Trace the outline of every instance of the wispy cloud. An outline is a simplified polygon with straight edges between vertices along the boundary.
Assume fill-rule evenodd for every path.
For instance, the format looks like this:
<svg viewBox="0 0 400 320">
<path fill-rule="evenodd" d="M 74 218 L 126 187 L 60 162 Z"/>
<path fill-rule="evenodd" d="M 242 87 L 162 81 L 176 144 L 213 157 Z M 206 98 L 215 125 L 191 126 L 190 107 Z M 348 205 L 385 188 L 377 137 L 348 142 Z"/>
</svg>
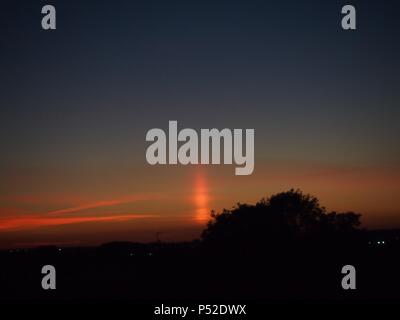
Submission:
<svg viewBox="0 0 400 320">
<path fill-rule="evenodd" d="M 88 213 L 82 211 L 115 206 L 122 204 L 131 203 L 139 201 L 160 199 L 159 194 L 136 194 L 115 199 L 107 200 L 100 200 L 81 205 L 49 211 L 43 213 L 31 212 L 17 208 L 0 208 L 0 231 L 7 231 L 29 229 L 50 226 L 55 226 L 73 224 L 95 222 L 118 222 L 136 219 L 155 218 L 159 215 L 139 214 L 117 214 L 113 213 L 106 215 L 99 215 L 94 212 Z M 79 215 L 68 216 L 69 213 L 74 213 Z"/>
<path fill-rule="evenodd" d="M 136 195 L 128 196 L 116 199 L 109 200 L 105 200 L 97 201 L 82 205 L 62 209 L 54 210 L 47 213 L 53 215 L 59 214 L 74 213 L 90 209 L 94 209 L 98 208 L 115 206 L 117 205 L 136 202 L 138 201 L 153 200 L 159 198 L 159 194 L 140 194 Z"/>
<path fill-rule="evenodd" d="M 156 218 L 160 215 L 138 214 L 124 214 L 122 215 L 94 216 L 72 217 L 51 217 L 39 215 L 22 217 L 8 218 L 0 219 L 0 231 L 9 231 L 25 229 L 31 229 L 40 227 L 65 225 L 92 222 L 119 222 L 132 220 L 137 219 Z"/>
</svg>

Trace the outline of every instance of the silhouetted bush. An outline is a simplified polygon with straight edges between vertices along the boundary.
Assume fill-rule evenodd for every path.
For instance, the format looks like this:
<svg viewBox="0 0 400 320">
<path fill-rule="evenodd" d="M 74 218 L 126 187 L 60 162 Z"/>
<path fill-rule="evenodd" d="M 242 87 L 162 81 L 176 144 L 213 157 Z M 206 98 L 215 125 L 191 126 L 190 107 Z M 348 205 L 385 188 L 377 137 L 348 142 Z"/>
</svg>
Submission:
<svg viewBox="0 0 400 320">
<path fill-rule="evenodd" d="M 268 198 L 263 198 L 254 205 L 244 204 L 239 203 L 230 210 L 225 209 L 220 213 L 211 212 L 211 219 L 202 234 L 203 243 L 236 245 L 273 244 L 282 246 L 289 243 L 310 239 L 322 241 L 340 238 L 347 238 L 354 235 L 360 225 L 360 215 L 352 212 L 339 213 L 335 212 L 327 212 L 325 208 L 320 205 L 317 198 L 308 194 L 304 194 L 299 190 L 292 189 L 286 192 L 279 193 Z"/>
</svg>

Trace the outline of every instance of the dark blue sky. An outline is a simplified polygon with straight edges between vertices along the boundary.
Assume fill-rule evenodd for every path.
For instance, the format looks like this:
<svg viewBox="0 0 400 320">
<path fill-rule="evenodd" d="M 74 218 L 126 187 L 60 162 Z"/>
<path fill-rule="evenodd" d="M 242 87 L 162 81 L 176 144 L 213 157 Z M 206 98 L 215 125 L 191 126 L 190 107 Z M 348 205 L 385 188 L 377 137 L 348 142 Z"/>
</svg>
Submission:
<svg viewBox="0 0 400 320">
<path fill-rule="evenodd" d="M 383 156 L 389 161 L 399 159 L 399 152 L 394 150 L 399 138 L 398 122 L 399 118 L 399 36 L 398 7 L 394 1 L 367 1 L 353 2 L 357 9 L 357 31 L 344 31 L 340 28 L 341 8 L 345 1 L 288 1 L 116 1 L 52 1 L 57 10 L 57 31 L 44 32 L 40 27 L 42 1 L 10 1 L 2 13 L 3 65 L 2 70 L 1 119 L 3 151 L 14 161 L 14 153 L 29 161 L 31 148 L 47 157 L 47 144 L 58 144 L 76 151 L 76 139 L 102 139 L 99 149 L 108 150 L 114 144 L 127 143 L 130 139 L 142 141 L 146 130 L 153 127 L 166 127 L 168 119 L 176 119 L 187 127 L 253 127 L 257 129 L 258 141 L 271 140 L 270 147 L 286 146 L 283 151 L 285 157 L 300 156 L 296 146 L 290 147 L 294 139 L 309 154 L 310 148 L 328 152 L 328 157 L 334 156 L 327 149 L 342 148 L 354 160 Z"/>
</svg>

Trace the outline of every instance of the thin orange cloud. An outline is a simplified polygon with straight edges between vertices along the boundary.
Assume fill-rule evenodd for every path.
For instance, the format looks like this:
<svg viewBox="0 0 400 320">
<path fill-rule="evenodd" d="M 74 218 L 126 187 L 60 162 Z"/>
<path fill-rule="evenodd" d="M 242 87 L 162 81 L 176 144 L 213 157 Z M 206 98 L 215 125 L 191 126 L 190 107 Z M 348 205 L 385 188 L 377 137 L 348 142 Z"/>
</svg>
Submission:
<svg viewBox="0 0 400 320">
<path fill-rule="evenodd" d="M 51 211 L 47 213 L 53 215 L 57 214 L 73 213 L 85 210 L 112 206 L 139 201 L 148 200 L 153 200 L 159 196 L 155 194 L 147 194 L 149 195 L 142 194 L 134 195 L 112 200 L 100 201 L 93 202 L 88 204 L 62 209 Z"/>
<path fill-rule="evenodd" d="M 105 222 L 109 221 L 118 222 L 131 220 L 135 219 L 156 218 L 160 216 L 154 215 L 125 214 L 123 215 L 97 216 L 83 217 L 44 217 L 39 215 L 23 217 L 7 218 L 0 220 L 0 230 L 6 231 L 37 228 L 38 227 L 55 226 L 73 224 L 89 222 Z"/>
<path fill-rule="evenodd" d="M 85 210 L 103 207 L 108 207 L 128 203 L 159 198 L 159 195 L 155 194 L 138 194 L 111 200 L 101 201 L 97 201 L 82 205 L 41 213 L 29 213 L 24 210 L 21 210 L 17 208 L 0 208 L 0 231 L 5 231 L 27 229 L 49 226 L 53 226 L 82 223 L 86 222 L 125 221 L 135 219 L 151 218 L 160 217 L 156 215 L 145 215 L 131 214 L 100 216 L 94 216 L 86 214 L 86 216 L 82 216 L 66 217 L 61 215 L 69 213 L 78 213 Z"/>
</svg>

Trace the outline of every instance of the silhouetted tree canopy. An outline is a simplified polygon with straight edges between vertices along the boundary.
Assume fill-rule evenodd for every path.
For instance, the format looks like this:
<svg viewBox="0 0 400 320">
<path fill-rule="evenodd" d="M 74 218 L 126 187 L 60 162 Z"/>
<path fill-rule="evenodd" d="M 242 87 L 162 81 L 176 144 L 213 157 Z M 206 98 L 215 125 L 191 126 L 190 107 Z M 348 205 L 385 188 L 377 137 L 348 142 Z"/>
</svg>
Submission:
<svg viewBox="0 0 400 320">
<path fill-rule="evenodd" d="M 327 212 L 325 208 L 320 205 L 317 198 L 308 194 L 304 194 L 299 190 L 292 189 L 286 192 L 279 193 L 268 198 L 263 198 L 254 205 L 244 204 L 239 203 L 230 210 L 225 209 L 220 213 L 211 212 L 211 219 L 202 234 L 202 238 L 205 243 L 226 243 L 235 244 L 270 242 L 279 244 L 310 238 L 326 239 L 334 237 L 344 237 L 353 234 L 360 225 L 360 215 L 352 212 L 339 213 L 335 212 Z"/>
</svg>

